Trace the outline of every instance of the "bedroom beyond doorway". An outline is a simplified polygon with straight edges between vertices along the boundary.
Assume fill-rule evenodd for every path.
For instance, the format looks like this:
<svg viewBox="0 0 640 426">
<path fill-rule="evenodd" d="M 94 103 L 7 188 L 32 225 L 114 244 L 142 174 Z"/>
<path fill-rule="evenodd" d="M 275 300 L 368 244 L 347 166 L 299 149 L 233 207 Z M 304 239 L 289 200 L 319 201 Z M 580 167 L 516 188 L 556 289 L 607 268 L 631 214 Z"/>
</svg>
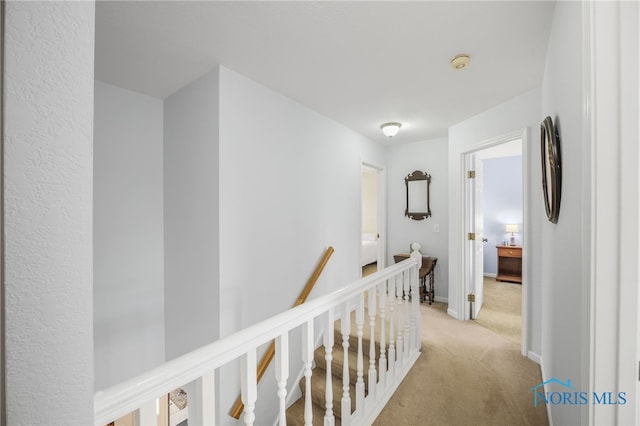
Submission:
<svg viewBox="0 0 640 426">
<path fill-rule="evenodd" d="M 383 237 L 381 237 L 381 229 L 384 229 L 384 208 L 382 204 L 384 187 L 384 169 L 364 163 L 361 166 L 360 184 L 361 208 L 361 231 L 360 266 L 362 269 L 361 276 L 366 276 L 380 269 L 384 268 L 384 248 Z"/>
</svg>

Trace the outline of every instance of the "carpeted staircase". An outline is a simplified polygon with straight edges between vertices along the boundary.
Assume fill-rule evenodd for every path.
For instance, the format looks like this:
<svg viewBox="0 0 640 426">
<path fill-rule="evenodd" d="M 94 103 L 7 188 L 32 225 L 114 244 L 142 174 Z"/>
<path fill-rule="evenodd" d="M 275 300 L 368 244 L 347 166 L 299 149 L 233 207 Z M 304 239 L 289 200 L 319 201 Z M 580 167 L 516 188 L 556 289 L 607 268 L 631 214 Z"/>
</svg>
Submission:
<svg viewBox="0 0 640 426">
<path fill-rule="evenodd" d="M 312 372 L 311 385 L 311 391 L 313 414 L 313 425 L 323 425 L 326 408 L 326 382 L 327 368 L 325 348 L 322 344 L 314 353 L 315 367 Z M 344 353 L 342 345 L 342 335 L 340 329 L 340 320 L 335 322 L 334 333 L 334 342 L 331 366 L 333 398 L 333 411 L 336 426 L 341 424 L 341 411 L 343 392 L 342 384 Z M 357 330 L 353 314 L 351 320 L 351 333 L 349 337 L 349 348 L 348 352 L 349 362 L 351 412 L 355 410 L 356 397 L 355 386 L 357 379 L 357 351 L 358 345 Z M 304 425 L 305 378 L 300 381 L 300 387 L 303 396 L 287 409 L 287 426 L 300 426 Z M 365 385 L 365 396 L 367 395 L 368 385 L 368 373 L 370 362 L 368 354 L 370 349 L 370 329 L 367 316 L 363 330 L 363 378 Z M 375 335 L 379 337 L 379 327 L 376 326 Z M 375 350 L 379 350 L 378 345 Z M 378 351 L 375 356 L 379 356 Z"/>
</svg>

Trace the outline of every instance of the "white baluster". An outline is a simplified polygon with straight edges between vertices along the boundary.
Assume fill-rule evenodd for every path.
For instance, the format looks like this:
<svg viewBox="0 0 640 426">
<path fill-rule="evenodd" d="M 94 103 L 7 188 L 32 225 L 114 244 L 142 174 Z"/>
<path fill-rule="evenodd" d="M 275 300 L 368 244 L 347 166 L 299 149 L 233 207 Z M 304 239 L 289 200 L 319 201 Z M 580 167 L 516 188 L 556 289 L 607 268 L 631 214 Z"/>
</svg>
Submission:
<svg viewBox="0 0 640 426">
<path fill-rule="evenodd" d="M 351 414 L 350 382 L 349 371 L 349 360 L 348 356 L 349 342 L 349 336 L 351 331 L 350 304 L 348 300 L 343 305 L 341 320 L 342 346 L 343 348 L 343 395 L 341 402 L 341 425 L 350 426 Z"/>
<path fill-rule="evenodd" d="M 369 351 L 370 363 L 368 375 L 368 396 L 372 402 L 376 400 L 376 386 L 377 382 L 376 371 L 376 362 L 375 339 L 375 330 L 376 308 L 376 294 L 375 287 L 368 290 L 368 307 L 370 330 L 370 342 Z"/>
<path fill-rule="evenodd" d="M 331 366 L 332 360 L 332 353 L 334 342 L 334 320 L 333 309 L 331 308 L 327 313 L 324 334 L 325 359 L 326 361 L 326 388 L 325 392 L 326 408 L 324 423 L 325 426 L 334 426 L 333 403 L 332 376 Z"/>
<path fill-rule="evenodd" d="M 196 381 L 197 394 L 201 397 L 202 422 L 203 426 L 214 426 L 216 422 L 215 417 L 215 373 L 213 370 L 205 374 Z"/>
<path fill-rule="evenodd" d="M 363 345 L 362 343 L 364 324 L 364 294 L 360 294 L 357 299 L 356 306 L 356 322 L 358 343 L 357 354 L 357 369 L 356 392 L 356 410 L 364 410 L 365 385 L 363 379 L 364 375 Z"/>
<path fill-rule="evenodd" d="M 404 277 L 407 271 L 403 271 L 399 276 L 400 282 L 397 282 L 396 294 L 397 296 L 397 338 L 396 353 L 398 368 L 400 372 L 402 371 L 404 354 L 403 353 L 404 346 L 403 341 L 403 325 L 402 325 L 404 317 L 403 310 L 403 287 Z"/>
<path fill-rule="evenodd" d="M 388 290 L 389 300 L 389 346 L 388 357 L 389 361 L 388 364 L 389 374 L 392 378 L 395 377 L 395 371 L 396 355 L 394 331 L 394 321 L 396 298 L 396 282 L 398 275 L 389 280 L 389 286 Z"/>
<path fill-rule="evenodd" d="M 419 270 L 421 266 L 422 258 L 421 253 L 417 250 L 411 253 L 411 257 L 417 259 L 419 263 L 416 267 L 412 268 L 413 272 L 411 286 L 411 290 L 413 295 L 411 309 L 411 333 L 412 337 L 411 342 L 411 352 L 419 351 L 421 346 L 421 330 L 420 307 L 420 295 Z"/>
<path fill-rule="evenodd" d="M 415 349 L 419 350 L 421 343 L 421 336 L 420 303 L 420 294 L 419 271 L 422 265 L 422 255 L 420 252 L 420 243 L 413 243 L 411 246 L 412 250 L 410 257 L 416 260 L 417 264 L 412 270 L 411 291 L 413 295 L 412 299 L 411 314 L 411 347 L 413 353 Z"/>
<path fill-rule="evenodd" d="M 305 426 L 312 426 L 313 419 L 311 389 L 312 365 L 314 349 L 314 344 L 313 319 L 302 325 L 302 359 L 304 366 L 305 388 L 305 398 L 304 421 Z"/>
<path fill-rule="evenodd" d="M 245 425 L 249 426 L 253 425 L 255 418 L 255 405 L 257 398 L 256 364 L 256 349 L 251 349 L 243 356 L 241 364 L 241 398 L 244 405 L 244 413 L 243 420 Z"/>
<path fill-rule="evenodd" d="M 386 340 L 385 331 L 386 325 L 385 321 L 386 305 L 386 298 L 387 290 L 386 281 L 379 284 L 379 295 L 380 317 L 380 341 L 379 345 L 380 349 L 379 368 L 379 385 L 383 390 L 386 385 L 387 359 L 386 358 Z"/>
<path fill-rule="evenodd" d="M 412 332 L 414 336 L 413 351 L 420 351 L 421 347 L 421 325 L 420 304 L 419 299 L 413 301 L 412 306 Z M 415 284 L 415 289 L 419 294 L 419 284 Z"/>
<path fill-rule="evenodd" d="M 409 300 L 411 277 L 412 273 L 411 272 L 413 268 L 410 269 L 405 272 L 405 279 L 403 280 L 404 300 L 403 306 L 404 318 L 403 356 L 407 359 L 409 355 L 410 333 L 410 321 Z"/>
<path fill-rule="evenodd" d="M 140 407 L 138 411 L 139 426 L 157 426 L 157 400 L 153 399 Z"/>
<path fill-rule="evenodd" d="M 286 426 L 286 405 L 285 398 L 287 394 L 286 386 L 289 373 L 289 363 L 288 332 L 286 332 L 276 338 L 275 347 L 275 373 L 278 390 L 277 395 L 279 399 L 279 426 Z"/>
</svg>

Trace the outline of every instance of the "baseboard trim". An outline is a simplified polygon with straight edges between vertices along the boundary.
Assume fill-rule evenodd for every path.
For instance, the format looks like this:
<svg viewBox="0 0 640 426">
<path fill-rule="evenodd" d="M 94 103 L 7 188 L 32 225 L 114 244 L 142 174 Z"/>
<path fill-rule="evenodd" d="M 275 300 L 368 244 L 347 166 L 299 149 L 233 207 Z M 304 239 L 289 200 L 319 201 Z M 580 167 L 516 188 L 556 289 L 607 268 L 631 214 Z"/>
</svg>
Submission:
<svg viewBox="0 0 640 426">
<path fill-rule="evenodd" d="M 544 364 L 543 360 L 541 356 L 538 356 L 542 379 L 543 383 L 547 381 L 548 377 L 546 373 L 545 372 Z M 551 408 L 550 404 L 545 404 L 546 408 L 548 422 L 549 426 L 553 426 L 553 424 L 551 412 Z M 543 386 L 544 392 L 548 392 L 548 387 L 549 386 L 545 385 Z"/>
<path fill-rule="evenodd" d="M 448 308 L 447 310 L 447 314 L 452 317 L 456 319 L 458 319 L 458 315 L 456 311 L 453 310 Z"/>
<path fill-rule="evenodd" d="M 447 303 L 448 305 L 448 298 L 437 296 L 435 296 L 434 299 L 435 302 Z"/>
<path fill-rule="evenodd" d="M 541 356 L 531 351 L 528 351 L 527 356 L 527 358 L 531 360 L 539 365 L 541 365 Z"/>
<path fill-rule="evenodd" d="M 484 273 L 484 277 L 495 278 L 496 278 L 497 274 L 495 273 Z"/>
</svg>

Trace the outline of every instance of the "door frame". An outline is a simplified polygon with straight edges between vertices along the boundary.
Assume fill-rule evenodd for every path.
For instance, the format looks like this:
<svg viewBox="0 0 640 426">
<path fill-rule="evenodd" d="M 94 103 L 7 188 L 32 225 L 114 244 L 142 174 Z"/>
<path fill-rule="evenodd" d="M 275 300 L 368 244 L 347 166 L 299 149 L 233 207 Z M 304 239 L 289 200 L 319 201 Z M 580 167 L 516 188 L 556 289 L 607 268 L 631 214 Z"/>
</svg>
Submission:
<svg viewBox="0 0 640 426">
<path fill-rule="evenodd" d="M 466 174 L 466 161 L 468 155 L 505 143 L 518 139 L 522 139 L 522 193 L 523 221 L 522 238 L 523 244 L 522 267 L 522 295 L 521 354 L 528 357 L 529 289 L 529 277 L 528 258 L 530 251 L 529 226 L 529 183 L 528 168 L 530 137 L 531 132 L 529 127 L 512 132 L 467 146 L 457 154 L 461 173 Z M 457 265 L 460 279 L 458 280 L 457 287 L 458 304 L 459 308 L 457 318 L 461 320 L 468 320 L 470 312 L 470 307 L 466 299 L 470 286 L 470 275 L 468 259 L 469 244 L 460 244 L 457 258 L 452 259 Z M 459 215 L 455 230 L 454 237 L 461 241 L 466 241 L 465 231 L 470 212 L 465 210 L 463 214 Z M 467 198 L 469 187 L 464 177 L 459 180 L 459 205 L 464 206 Z"/>
<path fill-rule="evenodd" d="M 4 215 L 4 182 L 3 178 L 4 174 L 4 75 L 5 9 L 6 2 L 0 2 L 0 425 L 7 425 L 6 388 L 6 370 L 5 366 L 6 358 L 6 352 L 5 341 L 6 337 L 5 326 L 5 276 L 4 272 L 5 268 Z"/>
<path fill-rule="evenodd" d="M 361 246 L 362 238 L 362 171 L 364 167 L 377 170 L 377 213 L 378 225 L 377 223 L 379 237 L 378 241 L 377 270 L 385 269 L 386 263 L 386 179 L 386 167 L 381 165 L 361 159 L 359 163 L 359 200 L 357 236 L 358 246 L 358 269 L 359 267 L 358 277 L 362 278 L 362 268 L 360 264 L 362 245 Z"/>
</svg>

